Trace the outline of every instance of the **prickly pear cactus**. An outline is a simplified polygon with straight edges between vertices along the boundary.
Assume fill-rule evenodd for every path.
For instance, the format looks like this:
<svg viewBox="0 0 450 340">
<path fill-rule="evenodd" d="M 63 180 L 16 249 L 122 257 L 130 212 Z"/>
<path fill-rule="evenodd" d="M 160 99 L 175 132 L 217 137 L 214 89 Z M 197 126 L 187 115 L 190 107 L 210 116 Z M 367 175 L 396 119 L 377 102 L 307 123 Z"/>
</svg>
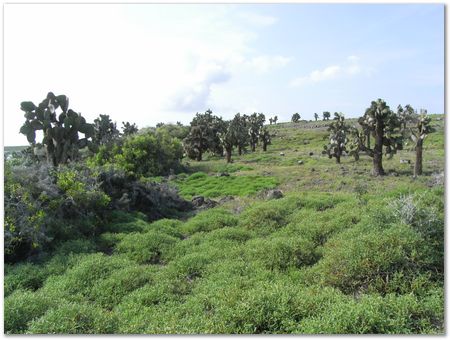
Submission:
<svg viewBox="0 0 450 340">
<path fill-rule="evenodd" d="M 322 153 L 328 155 L 329 159 L 335 157 L 337 163 L 340 163 L 340 159 L 343 153 L 347 151 L 346 146 L 349 140 L 347 136 L 350 131 L 350 127 L 345 123 L 345 119 L 343 113 L 335 113 L 334 121 L 329 125 L 328 131 L 330 131 L 329 142 L 326 146 L 325 144 Z"/>
<path fill-rule="evenodd" d="M 70 160 L 75 160 L 78 156 L 78 150 L 85 147 L 94 148 L 91 139 L 94 133 L 94 129 L 92 124 L 88 124 L 84 118 L 79 114 L 68 108 L 69 104 L 68 98 L 64 95 L 55 96 L 51 91 L 44 100 L 37 106 L 31 102 L 21 102 L 21 110 L 25 112 L 26 120 L 19 132 L 26 135 L 28 141 L 32 146 L 36 146 L 36 131 L 43 130 L 43 138 L 42 143 L 46 150 L 47 161 L 55 166 L 66 163 Z M 79 139 L 79 133 L 84 134 L 84 138 Z"/>
</svg>

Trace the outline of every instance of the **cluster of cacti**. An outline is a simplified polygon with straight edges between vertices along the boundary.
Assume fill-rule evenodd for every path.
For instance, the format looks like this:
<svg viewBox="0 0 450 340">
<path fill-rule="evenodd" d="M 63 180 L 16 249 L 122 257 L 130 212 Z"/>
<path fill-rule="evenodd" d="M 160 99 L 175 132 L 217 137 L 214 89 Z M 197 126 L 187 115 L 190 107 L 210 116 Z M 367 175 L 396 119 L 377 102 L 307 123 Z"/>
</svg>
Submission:
<svg viewBox="0 0 450 340">
<path fill-rule="evenodd" d="M 392 111 L 383 99 L 379 99 L 372 102 L 370 107 L 366 109 L 365 114 L 357 120 L 361 128 L 359 129 L 346 125 L 342 114 L 335 113 L 335 117 L 328 130 L 331 132 L 329 144 L 324 146 L 323 154 L 327 154 L 330 158 L 335 157 L 338 164 L 344 151 L 358 160 L 361 151 L 373 158 L 373 174 L 378 176 L 385 174 L 382 164 L 383 153 L 390 158 L 399 150 L 403 150 L 403 143 L 406 138 L 410 138 L 414 143 L 416 154 L 416 163 L 414 169 L 414 176 L 422 174 L 422 161 L 423 141 L 428 134 L 435 131 L 430 124 L 431 118 L 424 114 L 418 115 L 410 105 L 403 107 L 399 105 L 396 112 Z M 371 148 L 371 136 L 374 140 L 374 144 Z"/>
<path fill-rule="evenodd" d="M 323 112 L 323 120 L 329 120 L 330 116 L 331 118 L 331 113 L 327 111 Z"/>
<path fill-rule="evenodd" d="M 291 121 L 295 123 L 297 123 L 299 121 L 301 117 L 299 113 L 294 113 L 292 116 Z"/>
<path fill-rule="evenodd" d="M 260 141 L 265 152 L 270 142 L 270 135 L 267 129 L 264 128 L 265 116 L 261 113 L 255 113 L 251 115 L 242 115 L 238 112 L 233 119 L 229 121 L 225 121 L 220 117 L 214 116 L 210 110 L 202 114 L 197 114 L 192 121 L 189 133 L 183 140 L 184 149 L 187 156 L 198 161 L 202 160 L 202 156 L 204 152 L 209 151 L 217 155 L 225 153 L 227 162 L 231 162 L 231 154 L 234 147 L 236 147 L 240 156 L 244 150 L 248 145 L 255 152 L 256 146 Z M 277 121 L 276 115 L 272 120 L 272 122 Z"/>
<path fill-rule="evenodd" d="M 271 126 L 273 122 L 274 125 L 275 124 L 277 123 L 278 117 L 276 116 L 272 117 L 274 118 L 269 118 L 269 122 Z"/>
<path fill-rule="evenodd" d="M 351 130 L 349 125 L 345 123 L 345 119 L 343 114 L 335 112 L 334 116 L 335 116 L 333 121 L 330 125 L 328 129 L 330 133 L 329 142 L 326 146 L 325 144 L 322 153 L 328 155 L 329 158 L 335 157 L 337 163 L 340 163 L 340 159 L 344 152 L 347 152 L 346 146 L 349 141 L 348 135 Z"/>
<path fill-rule="evenodd" d="M 42 143 L 46 151 L 47 161 L 55 166 L 75 160 L 78 156 L 78 151 L 86 146 L 94 150 L 94 146 L 91 139 L 94 135 L 94 128 L 92 124 L 88 124 L 84 118 L 79 114 L 68 108 L 69 104 L 68 98 L 64 95 L 55 96 L 51 91 L 45 99 L 37 106 L 30 101 L 21 103 L 21 110 L 25 112 L 26 120 L 19 132 L 26 135 L 28 141 L 34 148 L 36 145 L 36 131 L 43 130 L 43 138 Z M 84 138 L 79 139 L 79 133 L 84 134 Z M 58 108 L 63 112 L 57 114 Z"/>
</svg>

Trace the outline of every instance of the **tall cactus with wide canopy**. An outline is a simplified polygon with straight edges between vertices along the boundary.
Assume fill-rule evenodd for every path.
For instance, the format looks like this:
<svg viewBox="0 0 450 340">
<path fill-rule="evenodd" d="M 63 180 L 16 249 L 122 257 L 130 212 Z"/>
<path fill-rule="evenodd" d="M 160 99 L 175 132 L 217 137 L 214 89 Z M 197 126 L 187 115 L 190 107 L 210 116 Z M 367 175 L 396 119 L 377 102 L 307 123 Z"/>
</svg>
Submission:
<svg viewBox="0 0 450 340">
<path fill-rule="evenodd" d="M 341 156 L 346 149 L 346 145 L 349 140 L 347 135 L 349 134 L 350 130 L 350 126 L 345 123 L 345 119 L 343 114 L 335 112 L 334 116 L 335 116 L 333 120 L 328 129 L 330 133 L 329 139 L 329 143 L 324 146 L 323 154 L 327 154 L 329 158 L 335 157 L 336 163 L 340 163 Z"/>
<path fill-rule="evenodd" d="M 36 131 L 43 130 L 43 136 L 42 145 L 44 145 L 46 151 L 47 161 L 55 166 L 75 160 L 79 154 L 78 150 L 87 146 L 92 150 L 96 149 L 91 141 L 94 134 L 94 128 L 92 124 L 88 124 L 85 119 L 79 114 L 68 108 L 69 104 L 68 98 L 64 95 L 55 96 L 51 91 L 44 100 L 37 106 L 31 101 L 21 102 L 21 110 L 25 112 L 26 121 L 20 129 L 20 133 L 26 135 L 28 141 L 34 148 L 36 145 Z M 84 138 L 79 138 L 79 133 L 84 134 Z M 57 114 L 59 108 L 61 112 Z"/>
<path fill-rule="evenodd" d="M 425 114 L 417 115 L 412 119 L 415 125 L 414 128 L 410 129 L 410 138 L 415 144 L 416 158 L 414 170 L 414 177 L 422 175 L 423 169 L 422 165 L 423 143 L 428 134 L 435 132 L 435 128 L 431 126 L 431 118 Z"/>
<path fill-rule="evenodd" d="M 403 146 L 403 137 L 401 133 L 401 122 L 397 114 L 392 111 L 383 99 L 377 99 L 376 101 L 372 101 L 370 107 L 366 109 L 365 115 L 358 120 L 363 129 L 369 131 L 374 138 L 375 142 L 373 149 L 367 147 L 363 141 L 360 142 L 360 150 L 365 151 L 369 156 L 373 158 L 373 175 L 378 176 L 385 174 L 382 164 L 383 148 L 384 146 L 385 154 L 391 157 L 395 154 L 397 150 L 401 150 Z"/>
<path fill-rule="evenodd" d="M 267 127 L 262 127 L 259 134 L 259 138 L 262 144 L 263 151 L 267 151 L 267 146 L 271 144 L 271 136 L 269 130 L 268 131 Z"/>
<path fill-rule="evenodd" d="M 225 151 L 226 159 L 226 163 L 231 163 L 232 150 L 233 150 L 234 145 L 236 145 L 237 141 L 237 132 L 236 127 L 233 123 L 233 121 L 225 121 L 224 124 L 224 130 L 218 133 L 220 140 Z"/>
<path fill-rule="evenodd" d="M 259 135 L 260 131 L 264 124 L 265 120 L 265 115 L 261 113 L 253 113 L 252 115 L 248 116 L 247 120 L 248 122 L 248 131 L 250 138 L 250 144 L 252 152 L 254 152 L 259 139 Z"/>
<path fill-rule="evenodd" d="M 235 140 L 239 155 L 242 155 L 243 150 L 248 146 L 250 141 L 250 137 L 248 133 L 248 116 L 244 114 L 244 115 L 237 113 L 234 117 L 231 123 L 233 126 L 234 131 L 235 129 L 236 140 Z"/>
<path fill-rule="evenodd" d="M 413 108 L 408 104 L 403 108 L 400 104 L 397 108 L 397 114 L 400 121 L 402 125 L 403 131 L 406 131 L 406 127 L 408 123 L 408 122 L 412 122 L 414 120 L 416 115 Z"/>
</svg>

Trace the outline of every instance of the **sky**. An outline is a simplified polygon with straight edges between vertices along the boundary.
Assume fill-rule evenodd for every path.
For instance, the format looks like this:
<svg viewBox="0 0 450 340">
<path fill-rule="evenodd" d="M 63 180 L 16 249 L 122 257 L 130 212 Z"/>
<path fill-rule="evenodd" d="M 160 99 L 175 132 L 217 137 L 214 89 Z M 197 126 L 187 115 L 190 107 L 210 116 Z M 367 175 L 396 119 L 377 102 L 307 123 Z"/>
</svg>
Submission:
<svg viewBox="0 0 450 340">
<path fill-rule="evenodd" d="M 23 101 L 41 102 L 49 92 L 68 95 L 71 109 L 82 114 L 90 123 L 101 114 L 107 114 L 121 126 L 123 121 L 135 122 L 139 127 L 154 126 L 159 122 L 181 122 L 187 125 L 195 114 L 209 109 L 226 120 L 238 113 L 263 112 L 267 118 L 277 115 L 280 121 L 288 121 L 296 111 L 304 119 L 312 119 L 315 112 L 343 112 L 348 118 L 361 116 L 372 100 L 383 98 L 394 110 L 399 104 L 428 109 L 428 113 L 444 113 L 444 4 L 277 4 L 128 4 L 4 4 L 4 145 L 27 145 L 26 138 L 18 132 L 25 119 L 19 105 Z"/>
</svg>

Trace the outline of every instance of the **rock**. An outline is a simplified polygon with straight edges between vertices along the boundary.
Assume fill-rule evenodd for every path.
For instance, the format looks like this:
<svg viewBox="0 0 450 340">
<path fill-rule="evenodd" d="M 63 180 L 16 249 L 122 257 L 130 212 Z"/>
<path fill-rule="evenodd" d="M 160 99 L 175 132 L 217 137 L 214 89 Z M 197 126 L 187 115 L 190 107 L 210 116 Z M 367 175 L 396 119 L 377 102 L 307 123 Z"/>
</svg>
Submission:
<svg viewBox="0 0 450 340">
<path fill-rule="evenodd" d="M 220 172 L 215 176 L 220 177 L 226 177 L 230 176 L 229 173 L 225 172 Z"/>
<path fill-rule="evenodd" d="M 400 164 L 411 164 L 411 160 L 407 159 L 400 159 Z"/>
<path fill-rule="evenodd" d="M 280 156 L 285 156 L 284 152 L 280 152 Z"/>
<path fill-rule="evenodd" d="M 230 201 L 234 200 L 234 197 L 229 195 L 227 196 L 226 196 L 222 198 L 218 201 L 219 204 L 223 204 Z"/>
<path fill-rule="evenodd" d="M 196 196 L 192 198 L 191 202 L 195 209 L 205 209 L 212 208 L 218 205 L 218 202 L 215 201 L 208 198 L 205 199 L 203 196 Z"/>
<path fill-rule="evenodd" d="M 313 156 L 315 154 L 313 152 L 309 152 L 309 156 Z"/>
<path fill-rule="evenodd" d="M 443 186 L 444 184 L 445 177 L 443 172 L 439 173 L 433 173 L 431 176 L 431 180 L 427 182 L 429 187 L 438 186 Z"/>
<path fill-rule="evenodd" d="M 268 200 L 273 199 L 279 199 L 283 197 L 283 194 L 281 190 L 277 189 L 272 189 L 274 190 L 269 190 L 266 195 L 266 197 Z"/>
<path fill-rule="evenodd" d="M 304 164 L 303 160 L 299 160 L 298 163 L 300 165 Z"/>
</svg>

